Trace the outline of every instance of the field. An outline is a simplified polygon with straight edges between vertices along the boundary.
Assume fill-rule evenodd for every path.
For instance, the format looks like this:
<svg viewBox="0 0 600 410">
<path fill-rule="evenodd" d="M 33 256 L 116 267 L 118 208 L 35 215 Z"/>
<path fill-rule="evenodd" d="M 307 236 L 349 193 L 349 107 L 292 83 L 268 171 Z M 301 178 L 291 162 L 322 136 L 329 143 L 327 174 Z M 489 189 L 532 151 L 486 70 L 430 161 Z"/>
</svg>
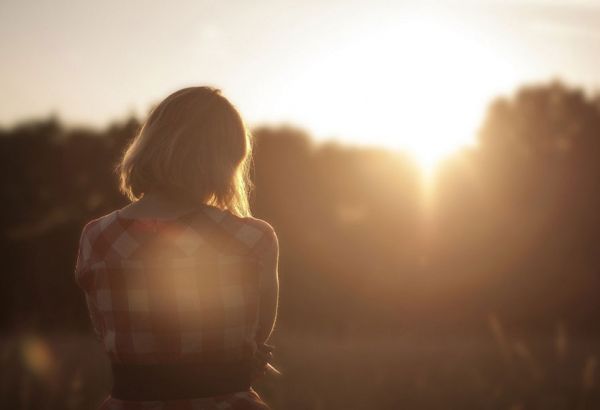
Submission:
<svg viewBox="0 0 600 410">
<path fill-rule="evenodd" d="M 262 379 L 255 388 L 275 410 L 364 409 L 595 409 L 600 408 L 600 391 L 598 383 L 598 362 L 600 347 L 597 340 L 572 340 L 560 325 L 550 334 L 520 339 L 508 334 L 497 320 L 491 318 L 487 331 L 477 335 L 405 335 L 366 337 L 295 335 L 278 332 L 273 341 L 277 346 L 276 363 L 284 375 L 279 378 Z M 78 334 L 62 334 L 46 335 L 22 334 L 3 337 L 1 347 L 0 401 L 12 409 L 92 409 L 103 399 L 110 386 L 109 366 L 98 343 L 90 336 Z"/>
</svg>

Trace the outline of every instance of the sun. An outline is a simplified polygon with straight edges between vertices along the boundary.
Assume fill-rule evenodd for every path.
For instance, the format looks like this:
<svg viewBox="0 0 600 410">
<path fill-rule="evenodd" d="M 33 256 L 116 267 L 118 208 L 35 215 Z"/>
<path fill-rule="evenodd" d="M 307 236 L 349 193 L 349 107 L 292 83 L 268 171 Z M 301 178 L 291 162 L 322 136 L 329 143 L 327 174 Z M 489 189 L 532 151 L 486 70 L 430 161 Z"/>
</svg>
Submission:
<svg viewBox="0 0 600 410">
<path fill-rule="evenodd" d="M 440 160 L 475 142 L 475 134 L 491 96 L 512 84 L 512 68 L 495 55 L 495 51 L 474 34 L 447 19 L 415 14 L 358 32 L 357 36 L 336 49 L 324 51 L 320 57 L 297 70 L 287 90 L 295 99 L 295 109 L 302 113 L 301 121 L 309 126 L 318 135 L 339 135 L 341 141 L 346 143 L 376 145 L 409 152 L 426 174 L 432 174 Z"/>
</svg>

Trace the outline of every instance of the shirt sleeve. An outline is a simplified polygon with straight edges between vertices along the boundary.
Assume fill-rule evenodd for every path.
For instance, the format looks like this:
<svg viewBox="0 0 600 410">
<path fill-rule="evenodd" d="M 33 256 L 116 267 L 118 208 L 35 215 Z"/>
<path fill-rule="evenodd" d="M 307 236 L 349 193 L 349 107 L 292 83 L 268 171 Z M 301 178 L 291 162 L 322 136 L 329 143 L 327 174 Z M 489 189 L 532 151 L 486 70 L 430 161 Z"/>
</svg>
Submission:
<svg viewBox="0 0 600 410">
<path fill-rule="evenodd" d="M 77 254 L 74 272 L 75 280 L 78 286 L 82 287 L 82 276 L 86 269 L 91 252 L 91 245 L 88 233 L 90 224 L 88 223 L 82 230 L 79 241 Z"/>
<path fill-rule="evenodd" d="M 254 218 L 247 218 L 246 223 L 250 225 L 253 230 L 257 232 L 258 239 L 251 245 L 251 251 L 258 261 L 259 273 L 259 287 L 261 291 L 265 291 L 277 286 L 278 280 L 279 241 L 276 233 L 273 227 L 267 222 L 263 220 Z"/>
<path fill-rule="evenodd" d="M 265 291 L 277 287 L 278 279 L 279 242 L 278 238 L 273 228 L 269 224 L 267 229 L 265 231 L 264 244 L 258 257 L 259 265 L 259 287 L 261 291 Z"/>
<path fill-rule="evenodd" d="M 102 341 L 102 327 L 101 316 L 93 302 L 91 295 L 86 291 L 85 280 L 83 280 L 84 274 L 86 273 L 89 260 L 91 253 L 91 243 L 89 235 L 89 228 L 90 224 L 88 223 L 82 230 L 80 237 L 75 267 L 75 280 L 79 287 L 84 291 L 86 303 L 88 310 L 89 316 L 93 330 L 97 339 Z"/>
</svg>

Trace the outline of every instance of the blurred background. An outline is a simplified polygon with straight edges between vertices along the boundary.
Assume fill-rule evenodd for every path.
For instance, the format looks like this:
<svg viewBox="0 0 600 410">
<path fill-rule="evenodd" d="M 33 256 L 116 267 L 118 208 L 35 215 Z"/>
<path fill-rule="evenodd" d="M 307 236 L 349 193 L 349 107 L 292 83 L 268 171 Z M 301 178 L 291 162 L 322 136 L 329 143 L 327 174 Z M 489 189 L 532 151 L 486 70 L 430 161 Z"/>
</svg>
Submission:
<svg viewBox="0 0 600 410">
<path fill-rule="evenodd" d="M 111 384 L 108 363 L 92 333 L 82 293 L 75 285 L 73 272 L 80 230 L 86 222 L 125 205 L 112 168 L 152 106 L 179 87 L 202 84 L 217 86 L 237 105 L 255 135 L 253 213 L 274 225 L 280 239 L 280 313 L 273 341 L 282 378 L 262 380 L 256 388 L 274 409 L 600 409 L 600 190 L 600 3 L 592 0 L 418 1 L 228 1 L 118 2 L 1 0 L 0 5 L 0 174 L 2 198 L 0 220 L 0 407 L 15 409 L 94 409 L 107 393 Z"/>
</svg>

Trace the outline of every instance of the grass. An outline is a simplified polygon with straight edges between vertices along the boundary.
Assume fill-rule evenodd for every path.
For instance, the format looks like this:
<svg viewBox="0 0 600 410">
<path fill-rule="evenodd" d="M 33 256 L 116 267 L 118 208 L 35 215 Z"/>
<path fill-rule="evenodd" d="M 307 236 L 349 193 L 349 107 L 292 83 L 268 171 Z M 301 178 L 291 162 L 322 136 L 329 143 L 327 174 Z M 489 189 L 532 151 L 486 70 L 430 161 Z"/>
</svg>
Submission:
<svg viewBox="0 0 600 410">
<path fill-rule="evenodd" d="M 277 347 L 276 364 L 283 372 L 283 377 L 262 379 L 255 387 L 275 410 L 360 409 L 498 409 L 514 410 L 537 409 L 558 409 L 579 410 L 600 408 L 600 384 L 598 378 L 598 362 L 600 347 L 597 340 L 574 340 L 569 338 L 564 327 L 558 325 L 555 334 L 524 338 L 518 338 L 508 333 L 497 318 L 490 317 L 487 331 L 477 336 L 453 335 L 421 336 L 412 335 L 342 338 L 278 333 L 274 341 Z M 0 400 L 2 408 L 21 409 L 93 409 L 103 400 L 110 386 L 109 364 L 100 346 L 91 336 L 76 334 L 30 334 L 4 335 L 0 343 Z"/>
</svg>

